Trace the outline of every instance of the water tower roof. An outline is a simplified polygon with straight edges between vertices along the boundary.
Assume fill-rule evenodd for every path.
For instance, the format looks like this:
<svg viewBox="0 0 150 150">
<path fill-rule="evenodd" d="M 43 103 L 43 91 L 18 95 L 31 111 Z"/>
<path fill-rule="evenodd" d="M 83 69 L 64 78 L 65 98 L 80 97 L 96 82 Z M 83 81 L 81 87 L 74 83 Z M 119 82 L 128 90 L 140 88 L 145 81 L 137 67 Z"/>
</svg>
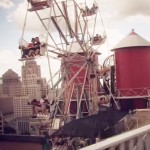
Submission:
<svg viewBox="0 0 150 150">
<path fill-rule="evenodd" d="M 150 48 L 150 42 L 146 40 L 142 37 L 136 33 L 135 33 L 133 29 L 129 35 L 128 35 L 117 44 L 112 50 L 113 51 L 121 48 L 132 47 L 142 47 L 140 46 L 144 47 L 142 46 L 146 47 L 149 46 Z"/>
</svg>

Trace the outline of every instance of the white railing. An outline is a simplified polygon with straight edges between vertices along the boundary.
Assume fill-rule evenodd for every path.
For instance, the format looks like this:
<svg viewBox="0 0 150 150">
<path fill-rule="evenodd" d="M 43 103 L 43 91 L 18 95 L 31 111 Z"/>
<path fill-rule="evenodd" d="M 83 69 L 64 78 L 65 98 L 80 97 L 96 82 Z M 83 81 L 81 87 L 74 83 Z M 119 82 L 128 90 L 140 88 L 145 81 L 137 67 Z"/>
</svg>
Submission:
<svg viewBox="0 0 150 150">
<path fill-rule="evenodd" d="M 92 145 L 81 149 L 79 150 L 150 150 L 150 125 L 146 125 L 144 126 L 143 126 L 134 130 L 120 134 L 120 135 L 112 137 Z"/>
</svg>

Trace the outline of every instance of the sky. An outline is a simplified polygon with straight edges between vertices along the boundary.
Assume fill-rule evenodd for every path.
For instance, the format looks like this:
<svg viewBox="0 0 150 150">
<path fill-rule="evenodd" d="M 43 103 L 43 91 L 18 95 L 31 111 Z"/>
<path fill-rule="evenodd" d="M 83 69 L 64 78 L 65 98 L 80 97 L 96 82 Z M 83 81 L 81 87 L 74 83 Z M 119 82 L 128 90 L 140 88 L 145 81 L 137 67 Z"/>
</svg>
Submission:
<svg viewBox="0 0 150 150">
<path fill-rule="evenodd" d="M 111 54 L 110 49 L 114 47 L 119 41 L 130 33 L 132 29 L 141 36 L 145 38 L 146 40 L 150 41 L 150 4 L 149 0 L 127 0 L 123 1 L 117 0 L 96 0 L 97 4 L 98 4 L 102 19 L 103 20 L 104 28 L 107 34 L 107 41 L 102 47 L 99 51 L 103 54 L 100 56 L 101 64 L 107 56 Z M 36 16 L 34 12 L 30 13 L 27 21 L 26 22 L 26 30 L 23 30 L 23 27 L 25 19 L 25 15 L 27 8 L 27 0 L 0 0 L 0 19 L 1 17 L 0 26 L 0 77 L 9 69 L 11 69 L 17 73 L 21 76 L 21 67 L 24 63 L 17 60 L 21 57 L 21 53 L 18 47 L 18 43 L 23 34 L 24 38 L 28 41 L 34 36 L 39 35 L 42 30 L 39 21 L 35 16 Z M 48 62 L 45 58 L 41 58 L 38 60 L 36 60 L 39 65 L 41 65 L 42 75 L 44 77 L 49 78 L 49 71 Z M 59 70 L 59 66 L 57 64 L 57 59 L 54 63 L 52 60 L 52 65 L 54 70 Z M 93 3 L 92 0 L 87 1 Z M 44 15 L 44 10 L 43 13 Z"/>
</svg>

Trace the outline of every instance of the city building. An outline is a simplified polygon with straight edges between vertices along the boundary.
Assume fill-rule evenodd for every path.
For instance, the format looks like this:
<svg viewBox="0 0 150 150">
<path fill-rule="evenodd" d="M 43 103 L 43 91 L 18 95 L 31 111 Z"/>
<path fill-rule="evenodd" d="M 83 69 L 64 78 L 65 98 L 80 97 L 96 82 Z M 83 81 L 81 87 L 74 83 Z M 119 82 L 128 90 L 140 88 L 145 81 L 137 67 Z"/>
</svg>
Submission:
<svg viewBox="0 0 150 150">
<path fill-rule="evenodd" d="M 23 66 L 22 67 L 22 96 L 31 95 L 40 96 L 41 98 L 41 95 L 46 95 L 48 88 L 48 84 L 47 86 L 46 80 L 45 78 L 41 78 L 41 70 L 39 65 L 37 65 L 36 61 L 32 60 L 33 61 L 26 61 L 25 65 Z"/>
<path fill-rule="evenodd" d="M 8 71 L 2 75 L 2 90 L 3 94 L 6 94 L 11 97 L 16 96 L 20 96 L 22 91 L 21 88 L 22 85 L 21 84 L 20 78 L 17 73 L 15 73 L 12 69 L 8 69 Z"/>
<path fill-rule="evenodd" d="M 3 114 L 4 113 L 0 112 L 0 134 L 3 134 L 4 133 L 4 129 L 3 126 L 4 128 L 3 119 Z"/>
<path fill-rule="evenodd" d="M 45 78 L 41 78 L 41 69 L 39 65 L 37 65 L 36 61 L 32 60 L 25 62 L 25 66 L 24 64 L 21 69 L 22 75 L 22 80 L 21 82 L 20 78 L 17 73 L 16 73 L 11 69 L 7 69 L 9 70 L 5 72 L 0 79 L 0 111 L 2 111 L 4 115 L 5 114 L 14 113 L 14 117 L 20 117 L 31 116 L 32 114 L 32 112 L 31 105 L 27 105 L 35 98 L 39 101 L 44 94 L 46 97 L 49 89 L 48 83 L 47 85 L 46 80 Z"/>
<path fill-rule="evenodd" d="M 9 114 L 14 112 L 13 101 L 13 97 L 8 96 L 10 95 L 5 94 L 1 94 L 0 97 L 0 111 L 4 113 L 2 114 Z"/>
<path fill-rule="evenodd" d="M 47 95 L 49 90 L 51 90 L 48 88 L 50 88 L 46 81 L 46 78 L 42 78 L 37 81 L 37 82 L 41 87 L 41 94 L 43 95 Z"/>
<path fill-rule="evenodd" d="M 20 117 L 31 116 L 32 114 L 32 112 L 31 105 L 27 105 L 35 98 L 38 100 L 40 100 L 42 95 L 46 95 L 47 91 L 47 85 L 46 80 L 45 78 L 41 78 L 41 70 L 39 65 L 37 65 L 36 61 L 32 60 L 28 61 L 26 61 L 24 66 L 22 66 L 22 95 L 20 96 L 15 96 L 14 99 L 13 103 L 14 107 L 14 116 L 16 117 Z"/>
<path fill-rule="evenodd" d="M 14 97 L 13 103 L 14 107 L 14 117 L 18 117 L 31 116 L 32 114 L 32 112 L 31 105 L 28 105 L 29 100 L 28 102 L 28 96 L 20 96 L 18 97 Z"/>
<path fill-rule="evenodd" d="M 51 120 L 47 119 L 38 118 L 34 119 L 36 118 L 24 117 L 20 117 L 22 118 L 17 118 L 15 122 L 15 128 L 18 136 L 19 135 L 44 135 L 45 133 L 49 133 L 50 126 L 51 124 Z"/>
<path fill-rule="evenodd" d="M 4 93 L 3 92 L 2 87 L 2 78 L 0 78 L 0 94 Z"/>
<path fill-rule="evenodd" d="M 22 96 L 33 95 L 37 95 L 37 93 L 40 97 L 41 95 L 41 87 L 39 83 L 38 85 L 38 82 L 41 78 L 41 72 L 40 67 L 41 66 L 37 65 L 36 61 L 32 60 L 33 61 L 26 61 L 24 66 L 22 66 Z"/>
<path fill-rule="evenodd" d="M 16 126 L 17 124 L 16 130 L 18 135 L 30 135 L 30 130 L 29 123 L 29 119 L 27 118 L 24 118 L 17 120 Z"/>
<path fill-rule="evenodd" d="M 22 86 L 20 78 L 17 73 L 15 73 L 12 69 L 8 69 L 2 76 L 2 78 L 0 80 L 1 81 L 0 84 L 0 112 L 1 110 L 3 114 L 13 113 L 14 109 L 13 104 L 13 100 L 14 96 L 20 96 L 22 92 Z"/>
</svg>

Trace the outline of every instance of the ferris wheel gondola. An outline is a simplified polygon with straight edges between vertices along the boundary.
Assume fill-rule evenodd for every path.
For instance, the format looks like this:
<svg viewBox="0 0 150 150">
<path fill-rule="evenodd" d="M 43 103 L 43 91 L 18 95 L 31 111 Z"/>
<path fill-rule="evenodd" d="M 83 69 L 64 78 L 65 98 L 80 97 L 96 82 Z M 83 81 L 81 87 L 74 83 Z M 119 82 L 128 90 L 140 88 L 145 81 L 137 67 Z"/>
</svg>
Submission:
<svg viewBox="0 0 150 150">
<path fill-rule="evenodd" d="M 29 0 L 27 1 L 31 4 L 31 8 L 27 10 L 31 11 L 35 11 L 44 9 L 50 7 L 52 3 L 52 0 Z"/>
<path fill-rule="evenodd" d="M 82 8 L 82 16 L 85 17 L 95 15 L 97 13 L 98 5 L 97 7 L 94 3 L 93 6 L 90 8 L 89 9 L 87 5 L 83 10 Z"/>
<path fill-rule="evenodd" d="M 19 45 L 19 49 L 21 49 L 21 50 L 23 54 L 22 53 L 22 58 L 18 60 L 21 61 L 32 60 L 42 57 L 40 56 L 45 56 L 46 48 L 46 44 L 45 43 L 41 43 L 40 45 L 38 54 L 35 55 L 34 51 L 32 56 L 28 55 L 30 52 L 31 50 L 32 52 L 32 45 L 30 46 L 31 45 L 24 40 L 21 41 L 20 39 L 21 43 L 20 41 L 21 45 Z"/>
</svg>

